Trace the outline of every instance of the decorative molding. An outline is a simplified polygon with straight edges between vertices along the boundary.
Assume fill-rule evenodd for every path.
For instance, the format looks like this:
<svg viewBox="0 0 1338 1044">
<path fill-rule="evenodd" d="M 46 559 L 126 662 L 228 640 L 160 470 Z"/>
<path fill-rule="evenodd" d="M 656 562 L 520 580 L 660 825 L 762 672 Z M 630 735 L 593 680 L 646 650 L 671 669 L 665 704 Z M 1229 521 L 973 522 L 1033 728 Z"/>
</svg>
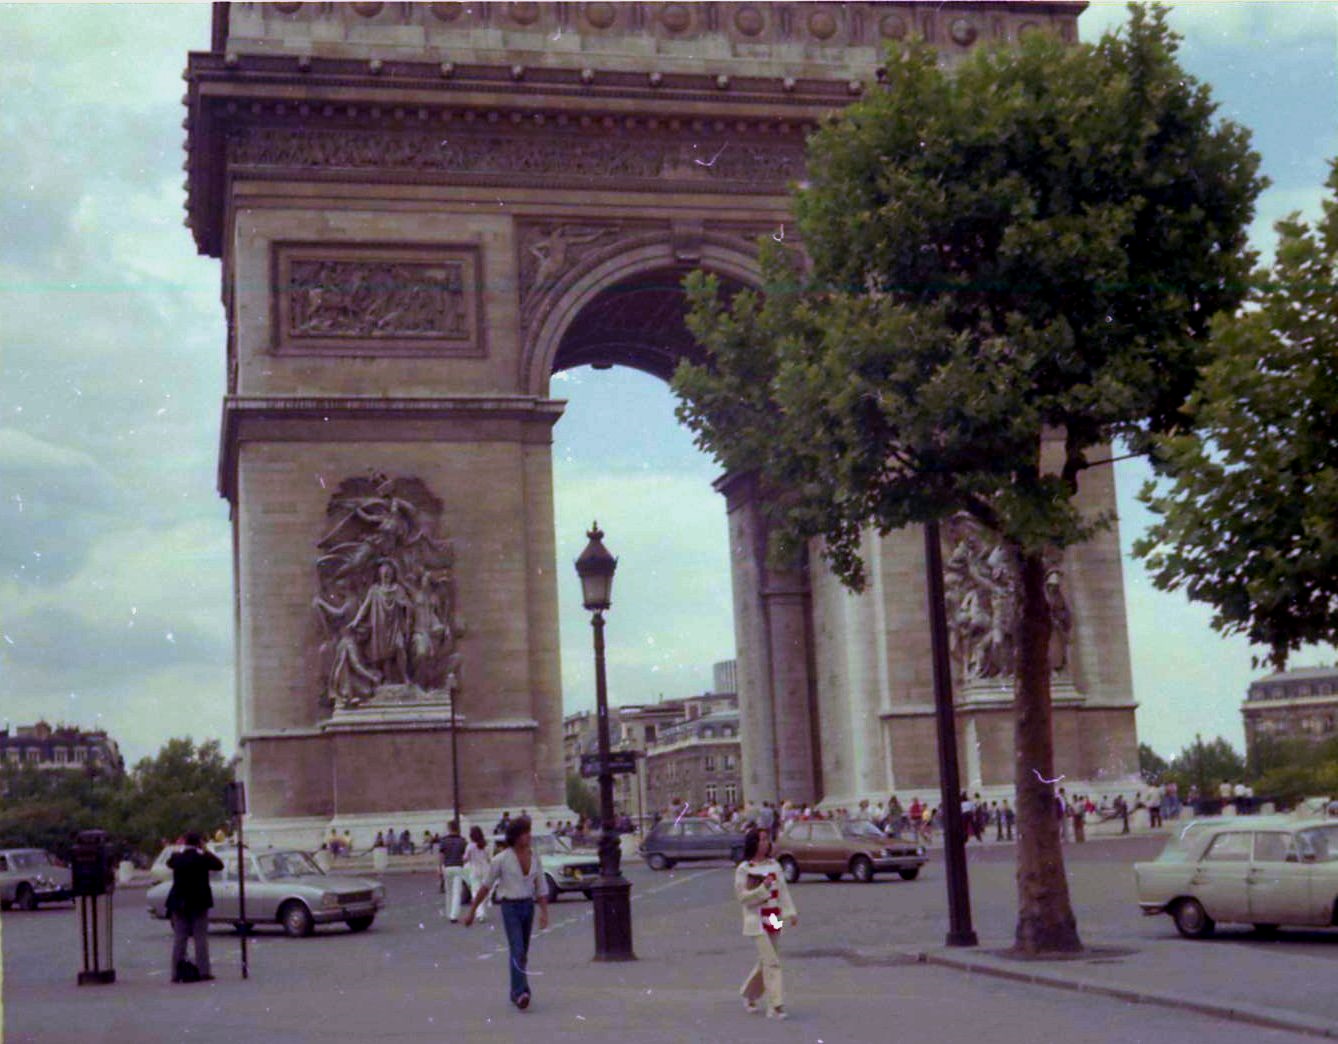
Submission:
<svg viewBox="0 0 1338 1044">
<path fill-rule="evenodd" d="M 272 247 L 273 298 L 273 346 L 276 354 L 477 357 L 484 355 L 480 248 L 471 245 L 389 246 L 276 242 Z"/>
<path fill-rule="evenodd" d="M 331 171 L 397 171 L 495 175 L 549 183 L 553 176 L 599 180 L 626 179 L 700 183 L 743 182 L 773 191 L 804 174 L 803 141 L 767 143 L 722 140 L 709 145 L 696 140 L 655 138 L 629 141 L 567 133 L 519 134 L 512 136 L 408 130 L 244 126 L 231 128 L 226 139 L 229 166 Z M 707 149 L 716 149 L 709 164 L 701 158 Z"/>
</svg>

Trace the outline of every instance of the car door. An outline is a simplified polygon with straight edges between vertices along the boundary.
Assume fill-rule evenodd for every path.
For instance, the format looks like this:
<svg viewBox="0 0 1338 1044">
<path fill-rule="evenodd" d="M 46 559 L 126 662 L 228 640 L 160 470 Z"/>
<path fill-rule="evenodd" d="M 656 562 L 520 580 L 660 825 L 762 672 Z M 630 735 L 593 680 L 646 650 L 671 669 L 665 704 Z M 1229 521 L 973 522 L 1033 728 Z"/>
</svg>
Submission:
<svg viewBox="0 0 1338 1044">
<path fill-rule="evenodd" d="M 706 822 L 699 820 L 685 820 L 682 824 L 683 831 L 681 845 L 681 858 L 690 859 L 710 858 L 718 855 L 711 847 L 712 840 Z"/>
<path fill-rule="evenodd" d="M 683 845 L 682 833 L 683 827 L 681 822 L 663 823 L 658 827 L 652 851 L 657 851 L 661 853 L 668 859 L 673 860 L 681 857 Z"/>
<path fill-rule="evenodd" d="M 1300 860 L 1309 872 L 1309 908 L 1306 923 L 1324 925 L 1332 924 L 1338 909 L 1338 826 L 1325 825 L 1297 831 L 1295 840 Z"/>
<path fill-rule="evenodd" d="M 211 920 L 232 921 L 239 919 L 240 915 L 238 895 L 237 860 L 235 855 L 223 856 L 224 870 L 210 873 L 210 884 L 214 902 L 210 915 Z"/>
<path fill-rule="evenodd" d="M 835 823 L 821 822 L 810 823 L 811 831 L 811 857 L 816 871 L 826 873 L 846 870 L 846 862 L 842 845 L 839 827 Z"/>
<path fill-rule="evenodd" d="M 811 857 L 810 832 L 810 824 L 795 822 L 785 832 L 778 845 L 781 851 L 788 853 L 796 862 L 801 872 L 812 872 L 817 869 Z"/>
<path fill-rule="evenodd" d="M 1247 881 L 1250 921 L 1257 924 L 1298 924 L 1315 923 L 1310 894 L 1312 867 L 1300 861 L 1292 833 L 1288 831 L 1262 831 L 1255 831 L 1253 858 Z"/>
<path fill-rule="evenodd" d="M 1252 853 L 1252 834 L 1248 831 L 1221 832 L 1214 838 L 1201 858 L 1191 879 L 1191 891 L 1215 921 L 1248 921 L 1250 917 L 1246 878 L 1250 870 Z"/>
</svg>

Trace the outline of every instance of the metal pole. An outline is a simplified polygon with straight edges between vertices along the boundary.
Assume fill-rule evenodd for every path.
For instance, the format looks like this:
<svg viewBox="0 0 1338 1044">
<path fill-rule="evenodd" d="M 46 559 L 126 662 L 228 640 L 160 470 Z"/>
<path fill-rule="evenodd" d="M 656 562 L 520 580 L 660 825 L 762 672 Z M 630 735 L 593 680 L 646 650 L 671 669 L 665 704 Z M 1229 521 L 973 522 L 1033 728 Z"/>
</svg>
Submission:
<svg viewBox="0 0 1338 1044">
<path fill-rule="evenodd" d="M 248 946 L 250 927 L 246 917 L 246 895 L 245 886 L 248 858 L 244 844 L 243 815 L 239 812 L 236 817 L 238 840 L 238 852 L 236 868 L 238 875 L 239 914 L 241 922 L 241 970 L 243 980 L 249 979 L 249 953 Z"/>
<path fill-rule="evenodd" d="M 594 611 L 592 619 L 595 660 L 598 737 L 601 832 L 599 844 L 600 878 L 593 888 L 596 954 L 594 959 L 598 961 L 633 960 L 630 909 L 630 883 L 620 874 L 620 843 L 614 828 L 613 795 L 613 775 L 611 771 L 604 637 L 604 620 L 602 611 Z"/>
<path fill-rule="evenodd" d="M 940 777 L 941 800 L 944 822 L 944 857 L 950 925 L 945 941 L 948 946 L 975 946 L 978 942 L 972 923 L 966 862 L 953 701 L 939 529 L 938 521 L 925 523 L 924 532 L 929 614 Z"/>
<path fill-rule="evenodd" d="M 457 719 L 456 698 L 459 691 L 457 687 L 450 692 L 451 708 L 450 714 L 452 775 L 454 819 L 458 826 L 461 822 L 459 777 L 458 764 Z"/>
</svg>

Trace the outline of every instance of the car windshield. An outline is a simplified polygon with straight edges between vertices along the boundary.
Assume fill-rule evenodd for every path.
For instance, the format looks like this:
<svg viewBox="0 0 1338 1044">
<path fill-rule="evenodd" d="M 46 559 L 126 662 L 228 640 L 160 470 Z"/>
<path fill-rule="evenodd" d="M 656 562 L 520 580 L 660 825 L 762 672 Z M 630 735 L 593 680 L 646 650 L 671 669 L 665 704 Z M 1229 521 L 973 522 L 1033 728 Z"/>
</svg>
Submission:
<svg viewBox="0 0 1338 1044">
<path fill-rule="evenodd" d="M 53 861 L 46 852 L 16 852 L 11 854 L 10 861 L 11 866 L 17 869 L 24 869 L 31 870 L 53 865 Z"/>
<path fill-rule="evenodd" d="M 541 856 L 570 853 L 571 849 L 570 845 L 564 838 L 560 838 L 555 835 L 532 835 L 532 841 L 533 847 Z"/>
<path fill-rule="evenodd" d="M 264 877 L 271 880 L 323 874 L 323 872 L 307 854 L 302 852 L 293 851 L 264 854 L 258 857 L 260 869 Z"/>
<path fill-rule="evenodd" d="M 1196 821 L 1188 824 L 1178 832 L 1171 835 L 1162 851 L 1156 859 L 1160 862 L 1187 862 L 1200 850 L 1205 839 L 1205 833 L 1212 824 Z"/>
<path fill-rule="evenodd" d="M 854 839 L 886 840 L 886 835 L 871 823 L 863 821 L 845 823 L 842 828 L 843 837 Z"/>
<path fill-rule="evenodd" d="M 1338 825 L 1327 825 L 1299 831 L 1296 836 L 1297 844 L 1301 859 L 1306 862 L 1338 862 Z"/>
</svg>

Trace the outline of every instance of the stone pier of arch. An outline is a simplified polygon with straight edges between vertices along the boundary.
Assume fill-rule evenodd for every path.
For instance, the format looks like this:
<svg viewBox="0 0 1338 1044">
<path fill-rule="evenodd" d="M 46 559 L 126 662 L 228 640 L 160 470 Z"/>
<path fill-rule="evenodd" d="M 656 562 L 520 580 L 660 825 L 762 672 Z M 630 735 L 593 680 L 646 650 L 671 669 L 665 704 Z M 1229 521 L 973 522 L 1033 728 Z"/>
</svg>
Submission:
<svg viewBox="0 0 1338 1044">
<path fill-rule="evenodd" d="M 220 259 L 227 339 L 218 486 L 230 503 L 234 540 L 239 745 L 257 838 L 314 844 L 336 826 L 361 844 L 385 827 L 440 830 L 458 794 L 466 819 L 489 823 L 504 809 L 565 820 L 551 442 L 563 405 L 549 394 L 552 373 L 573 365 L 625 364 L 665 377 L 694 347 L 682 327 L 676 280 L 698 266 L 739 287 L 757 282 L 757 240 L 788 222 L 788 186 L 805 172 L 804 139 L 822 117 L 875 85 L 885 43 L 921 33 L 951 60 L 986 42 L 1045 30 L 1073 40 L 1081 3 L 899 3 L 217 4 L 210 48 L 190 55 L 187 73 L 187 221 L 201 252 Z M 767 566 L 763 516 L 745 478 L 720 482 L 729 519 L 747 798 L 846 801 L 936 786 L 917 534 L 869 538 L 874 585 L 859 598 L 842 592 L 816 560 L 786 572 Z M 373 490 L 371 475 L 420 497 L 394 524 L 395 495 L 372 497 L 384 533 L 352 522 L 351 556 L 438 546 L 437 612 L 450 635 L 435 682 L 419 688 L 362 681 L 347 663 L 373 647 L 353 618 L 317 614 L 312 600 L 334 582 L 317 545 L 339 519 L 338 489 Z M 1074 690 L 1055 714 L 1061 770 L 1076 778 L 1122 777 L 1137 767 L 1118 545 L 1106 536 L 1067 563 L 1075 586 Z M 988 789 L 1012 778 L 1009 714 L 989 694 L 961 705 L 974 753 L 961 759 Z M 1098 509 L 1114 501 L 1100 479 L 1084 492 Z"/>
</svg>

